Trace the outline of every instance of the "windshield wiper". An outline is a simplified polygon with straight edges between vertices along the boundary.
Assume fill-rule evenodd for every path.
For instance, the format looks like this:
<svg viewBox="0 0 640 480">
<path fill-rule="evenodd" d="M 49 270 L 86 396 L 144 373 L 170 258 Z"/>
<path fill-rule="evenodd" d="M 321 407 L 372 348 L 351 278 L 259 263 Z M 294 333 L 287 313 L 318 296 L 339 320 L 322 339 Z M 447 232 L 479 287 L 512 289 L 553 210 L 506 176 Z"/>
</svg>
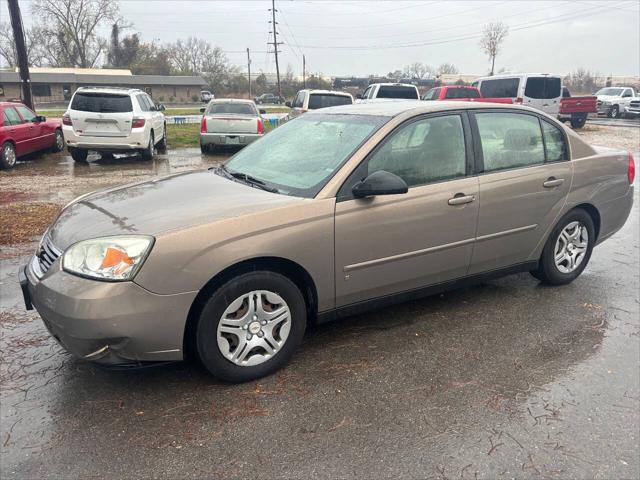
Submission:
<svg viewBox="0 0 640 480">
<path fill-rule="evenodd" d="M 279 193 L 279 189 L 269 186 L 263 181 L 252 176 L 244 173 L 232 171 L 228 170 L 224 164 L 217 168 L 217 170 L 222 172 L 228 178 L 232 178 L 240 180 L 244 183 L 254 187 L 259 188 L 272 193 Z"/>
</svg>

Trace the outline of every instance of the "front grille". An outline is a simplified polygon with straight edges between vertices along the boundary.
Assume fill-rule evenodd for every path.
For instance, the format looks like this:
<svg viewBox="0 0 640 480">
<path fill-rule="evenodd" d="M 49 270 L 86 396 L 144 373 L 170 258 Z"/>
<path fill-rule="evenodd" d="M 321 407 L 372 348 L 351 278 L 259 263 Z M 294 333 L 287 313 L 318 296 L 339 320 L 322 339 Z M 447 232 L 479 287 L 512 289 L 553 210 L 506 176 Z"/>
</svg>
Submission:
<svg viewBox="0 0 640 480">
<path fill-rule="evenodd" d="M 630 107 L 635 108 L 640 108 L 640 101 L 631 101 L 630 103 Z"/>
<path fill-rule="evenodd" d="M 602 101 L 600 100 L 597 101 L 597 105 L 599 108 L 602 104 Z"/>
<path fill-rule="evenodd" d="M 42 274 L 46 273 L 55 261 L 61 254 L 62 252 L 55 247 L 47 233 L 43 238 L 37 255 L 39 267 Z"/>
</svg>

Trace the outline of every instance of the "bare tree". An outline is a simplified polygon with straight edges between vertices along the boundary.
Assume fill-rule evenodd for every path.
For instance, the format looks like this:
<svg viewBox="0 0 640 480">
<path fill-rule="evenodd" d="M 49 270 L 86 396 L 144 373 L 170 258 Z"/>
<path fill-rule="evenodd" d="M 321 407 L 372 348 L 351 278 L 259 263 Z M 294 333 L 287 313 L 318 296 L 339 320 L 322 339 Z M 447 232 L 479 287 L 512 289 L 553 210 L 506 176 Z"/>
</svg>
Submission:
<svg viewBox="0 0 640 480">
<path fill-rule="evenodd" d="M 11 25 L 3 21 L 0 25 L 0 60 L 9 67 L 14 67 L 18 65 L 17 54 Z M 25 36 L 28 59 L 31 66 L 41 66 L 44 59 L 43 52 L 39 41 L 37 28 L 33 27 L 29 29 L 25 29 Z"/>
<path fill-rule="evenodd" d="M 118 16 L 118 4 L 116 0 L 34 0 L 31 7 L 33 16 L 42 19 L 38 25 L 44 35 L 43 41 L 49 63 L 55 66 L 70 66 L 88 68 L 95 66 L 107 46 L 107 40 L 97 35 L 98 29 L 103 23 L 110 21 L 116 21 Z"/>
<path fill-rule="evenodd" d="M 508 34 L 508 26 L 500 22 L 492 22 L 487 24 L 483 28 L 483 33 L 481 38 L 479 44 L 485 53 L 491 60 L 491 70 L 490 75 L 494 75 L 495 59 L 503 42 Z"/>
<path fill-rule="evenodd" d="M 405 67 L 403 74 L 411 78 L 420 78 L 418 79 L 427 78 L 434 75 L 434 71 L 433 67 L 419 62 L 415 62 Z"/>
<path fill-rule="evenodd" d="M 458 68 L 454 65 L 450 63 L 442 63 L 438 68 L 438 74 L 442 75 L 443 74 L 458 74 L 459 72 Z"/>
</svg>

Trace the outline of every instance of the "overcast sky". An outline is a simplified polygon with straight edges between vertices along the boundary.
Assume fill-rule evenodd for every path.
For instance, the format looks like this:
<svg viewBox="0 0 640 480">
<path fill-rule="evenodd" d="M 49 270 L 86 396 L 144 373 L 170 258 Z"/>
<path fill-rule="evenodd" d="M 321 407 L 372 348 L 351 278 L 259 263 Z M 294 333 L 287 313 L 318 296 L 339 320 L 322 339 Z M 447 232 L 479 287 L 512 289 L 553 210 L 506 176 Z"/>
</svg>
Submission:
<svg viewBox="0 0 640 480">
<path fill-rule="evenodd" d="M 515 71 L 567 73 L 581 67 L 604 74 L 640 76 L 640 0 L 584 1 L 509 1 L 355 0 L 276 0 L 279 40 L 285 42 L 281 47 L 281 69 L 285 70 L 289 63 L 298 75 L 302 68 L 302 53 L 306 55 L 308 70 L 330 76 L 383 74 L 417 61 L 436 66 L 444 62 L 454 63 L 462 73 L 481 74 L 488 72 L 488 60 L 477 44 L 483 23 L 500 20 L 510 26 L 510 31 L 496 62 L 496 69 Z M 203 38 L 223 49 L 232 63 L 246 65 L 246 47 L 252 50 L 252 68 L 256 71 L 275 72 L 273 54 L 267 53 L 267 41 L 271 41 L 269 18 L 270 0 L 209 1 L 205 0 L 119 0 L 121 14 L 145 40 L 165 42 L 192 36 Z M 29 1 L 21 0 L 25 25 L 30 25 Z M 3 0 L 1 15 L 6 18 L 7 6 Z"/>
</svg>

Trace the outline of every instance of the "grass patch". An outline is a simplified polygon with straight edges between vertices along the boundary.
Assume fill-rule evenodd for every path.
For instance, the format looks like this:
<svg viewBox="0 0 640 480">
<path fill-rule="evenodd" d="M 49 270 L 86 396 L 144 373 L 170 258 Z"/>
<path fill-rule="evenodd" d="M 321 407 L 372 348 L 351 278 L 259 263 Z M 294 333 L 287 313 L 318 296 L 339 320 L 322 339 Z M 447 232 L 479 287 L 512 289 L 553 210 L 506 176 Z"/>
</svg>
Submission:
<svg viewBox="0 0 640 480">
<path fill-rule="evenodd" d="M 200 130 L 200 123 L 191 123 L 187 124 L 168 124 L 167 127 L 168 143 L 170 148 L 176 148 L 199 147 Z M 268 132 L 277 127 L 271 127 L 269 123 L 265 121 L 265 132 Z"/>
<path fill-rule="evenodd" d="M 6 206 L 0 207 L 0 245 L 12 245 L 29 242 L 35 237 L 42 234 L 56 217 L 61 209 L 60 205 L 49 203 L 13 203 Z"/>
</svg>

